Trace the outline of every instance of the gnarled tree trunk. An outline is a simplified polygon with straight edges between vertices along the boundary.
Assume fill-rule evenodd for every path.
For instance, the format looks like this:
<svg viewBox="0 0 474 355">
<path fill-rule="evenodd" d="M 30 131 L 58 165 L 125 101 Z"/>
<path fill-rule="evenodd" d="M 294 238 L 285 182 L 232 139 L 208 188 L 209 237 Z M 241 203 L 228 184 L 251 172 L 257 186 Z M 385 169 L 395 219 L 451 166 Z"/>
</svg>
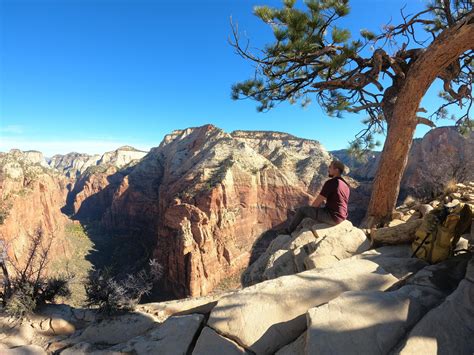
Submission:
<svg viewBox="0 0 474 355">
<path fill-rule="evenodd" d="M 388 120 L 387 136 L 382 153 L 380 162 L 373 186 L 371 198 L 366 217 L 363 223 L 363 227 L 371 227 L 381 224 L 390 218 L 398 197 L 400 184 L 405 169 L 417 122 L 417 112 L 420 103 L 426 92 L 436 78 L 463 53 L 470 49 L 474 49 L 474 12 L 472 12 L 460 23 L 443 31 L 418 58 L 410 67 L 396 101 L 392 116 Z"/>
</svg>

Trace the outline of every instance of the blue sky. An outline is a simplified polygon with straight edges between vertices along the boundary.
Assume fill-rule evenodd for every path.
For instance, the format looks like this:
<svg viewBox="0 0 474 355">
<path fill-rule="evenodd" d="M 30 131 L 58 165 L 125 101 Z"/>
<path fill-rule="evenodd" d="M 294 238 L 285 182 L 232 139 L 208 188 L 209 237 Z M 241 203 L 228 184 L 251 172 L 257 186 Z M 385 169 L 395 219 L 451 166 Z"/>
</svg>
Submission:
<svg viewBox="0 0 474 355">
<path fill-rule="evenodd" d="M 230 88 L 233 83 L 247 79 L 253 72 L 251 64 L 238 57 L 227 42 L 231 32 L 229 20 L 231 16 L 257 47 L 272 39 L 270 30 L 252 14 L 252 6 L 264 4 L 279 5 L 280 1 L 256 0 L 187 0 L 183 1 L 141 0 L 0 0 L 0 152 L 13 148 L 42 150 L 47 156 L 73 151 L 99 153 L 127 144 L 143 149 L 157 146 L 165 135 L 173 130 L 211 123 L 229 132 L 236 129 L 284 131 L 300 137 L 319 140 L 329 150 L 343 148 L 363 126 L 360 122 L 364 115 L 346 115 L 344 119 L 328 118 L 315 103 L 304 109 L 297 105 L 281 104 L 268 113 L 257 113 L 255 101 L 231 101 Z M 424 0 L 351 0 L 352 11 L 344 23 L 356 36 L 362 27 L 376 31 L 392 18 L 394 23 L 399 17 L 399 9 L 406 4 L 408 13 L 423 8 Z M 437 101 L 435 86 L 425 98 L 425 107 L 434 107 Z M 416 132 L 418 137 L 428 131 L 423 127 Z"/>
</svg>

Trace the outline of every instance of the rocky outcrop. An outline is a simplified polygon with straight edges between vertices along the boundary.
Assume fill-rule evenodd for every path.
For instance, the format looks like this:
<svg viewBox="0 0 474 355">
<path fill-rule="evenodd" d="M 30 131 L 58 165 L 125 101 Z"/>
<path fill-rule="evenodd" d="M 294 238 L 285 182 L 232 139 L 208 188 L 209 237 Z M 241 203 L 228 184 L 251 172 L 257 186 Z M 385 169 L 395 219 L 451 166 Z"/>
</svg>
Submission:
<svg viewBox="0 0 474 355">
<path fill-rule="evenodd" d="M 332 268 L 311 270 L 271 280 L 234 292 L 202 298 L 141 305 L 136 312 L 104 319 L 93 311 L 70 308 L 66 306 L 49 306 L 33 319 L 20 324 L 12 324 L 0 316 L 0 325 L 5 332 L 0 332 L 0 340 L 8 348 L 25 348 L 61 354 L 96 353 L 183 354 L 272 354 L 362 353 L 366 354 L 393 353 L 444 353 L 454 349 L 454 353 L 472 353 L 472 285 L 474 280 L 472 255 L 464 254 L 431 267 L 421 260 L 410 258 L 409 246 L 388 246 L 366 252 L 338 262 Z"/>
<path fill-rule="evenodd" d="M 438 354 L 442 353 L 463 354 L 473 353 L 474 345 L 473 333 L 474 315 L 473 305 L 474 293 L 474 259 L 471 259 L 468 266 L 464 280 L 462 280 L 456 290 L 440 305 L 432 310 L 422 318 L 410 332 L 400 347 L 397 351 L 401 354 L 427 353 Z"/>
<path fill-rule="evenodd" d="M 75 178 L 82 174 L 88 168 L 92 166 L 96 166 L 100 158 L 100 155 L 92 155 L 80 153 L 73 152 L 63 155 L 55 155 L 49 159 L 49 166 L 57 170 L 68 177 Z"/>
<path fill-rule="evenodd" d="M 92 155 L 74 152 L 63 155 L 55 155 L 49 159 L 48 163 L 50 167 L 55 169 L 70 178 L 78 178 L 81 174 L 85 173 L 88 168 L 93 168 L 99 166 L 113 166 L 119 169 L 125 167 L 134 162 L 136 162 L 143 158 L 148 153 L 136 149 L 130 146 L 123 146 L 113 151 L 107 152 L 101 155 L 97 154 Z"/>
<path fill-rule="evenodd" d="M 334 227 L 307 219 L 301 223 L 300 228 L 291 235 L 280 235 L 272 241 L 267 250 L 253 263 L 249 267 L 242 276 L 243 285 L 250 285 L 270 279 L 285 275 L 289 275 L 311 269 L 329 267 L 338 261 L 366 251 L 369 247 L 369 242 L 362 230 L 354 227 L 350 221 L 345 221 Z"/>
<path fill-rule="evenodd" d="M 167 287 L 180 295 L 204 295 L 211 291 L 223 278 L 239 271 L 248 264 L 255 241 L 263 233 L 287 220 L 289 211 L 310 201 L 312 193 L 320 188 L 331 156 L 323 150 L 318 142 L 299 140 L 288 135 L 273 133 L 235 132 L 229 134 L 211 125 L 178 131 L 165 137 L 159 147 L 153 149 L 122 181 L 114 193 L 113 200 L 103 219 L 104 224 L 116 230 L 139 230 L 142 236 L 153 244 L 155 258 L 162 264 L 167 273 L 165 277 Z"/>
<path fill-rule="evenodd" d="M 76 156 L 76 153 L 72 153 L 63 157 L 56 161 L 60 163 L 57 168 L 61 169 L 67 175 L 79 174 L 76 181 L 71 186 L 71 190 L 68 196 L 68 212 L 72 214 L 76 219 L 91 220 L 100 220 L 105 212 L 112 203 L 115 191 L 120 185 L 125 176 L 130 172 L 132 167 L 140 161 L 147 153 L 128 146 L 123 146 L 114 151 L 104 153 L 101 157 L 82 155 Z M 63 161 L 66 163 L 62 166 Z"/>
<path fill-rule="evenodd" d="M 230 134 L 235 141 L 244 143 L 251 147 L 253 150 L 267 159 L 276 167 L 285 174 L 290 183 L 304 187 L 310 194 L 315 195 L 320 189 L 322 185 L 327 178 L 327 169 L 332 157 L 318 141 L 299 138 L 286 133 L 265 131 L 235 131 Z"/>
<path fill-rule="evenodd" d="M 75 219 L 84 220 L 100 220 L 105 212 L 112 203 L 115 191 L 121 184 L 128 171 L 122 171 L 114 166 L 96 166 L 93 171 L 89 169 L 79 177 L 68 197 L 68 206 Z"/>
<path fill-rule="evenodd" d="M 363 289 L 370 289 L 374 290 L 387 288 L 398 280 L 383 270 L 375 263 L 365 260 L 354 260 L 349 263 L 341 262 L 332 268 L 321 270 L 311 270 L 291 276 L 284 276 L 246 288 L 236 293 L 221 298 L 211 313 L 208 324 L 220 333 L 259 354 L 271 354 L 300 335 L 305 329 L 305 322 L 304 315 L 308 309 L 327 302 L 345 291 Z"/>
<path fill-rule="evenodd" d="M 311 354 L 330 353 L 345 353 L 349 352 L 371 354 L 390 353 L 396 346 L 408 333 L 416 323 L 418 328 L 427 321 L 430 313 L 424 317 L 427 312 L 441 303 L 453 290 L 449 283 L 456 285 L 463 279 L 466 268 L 467 261 L 470 257 L 463 256 L 458 260 L 452 260 L 436 265 L 424 268 L 407 281 L 403 286 L 395 290 L 383 292 L 379 291 L 346 292 L 336 299 L 324 305 L 314 308 L 307 313 L 308 328 L 305 340 L 305 353 Z M 436 353 L 436 349 L 422 348 L 417 349 L 424 353 Z M 439 323 L 429 322 L 434 329 L 439 329 Z M 463 280 L 456 292 L 464 290 Z M 460 325 L 467 325 L 468 319 L 462 319 Z M 450 336 L 450 342 L 456 342 L 455 336 Z M 463 307 L 457 304 L 457 312 Z M 467 350 L 467 347 L 460 346 L 459 349 Z M 438 334 L 446 334 L 444 329 Z M 415 353 L 413 350 L 406 353 Z M 428 335 L 427 330 L 423 335 Z M 438 347 L 438 351 L 443 348 Z"/>
<path fill-rule="evenodd" d="M 123 146 L 113 151 L 104 153 L 98 161 L 96 165 L 112 165 L 120 169 L 131 164 L 138 161 L 144 157 L 148 152 L 138 150 L 133 147 L 129 146 Z"/>
<path fill-rule="evenodd" d="M 219 334 L 211 328 L 205 326 L 199 337 L 195 347 L 192 353 L 194 355 L 206 355 L 215 353 L 218 349 L 220 354 L 233 355 L 252 354 L 243 348 L 233 341 Z"/>
<path fill-rule="evenodd" d="M 68 244 L 64 237 L 64 230 L 67 219 L 61 212 L 61 208 L 64 206 L 67 192 L 66 186 L 67 180 L 46 167 L 41 152 L 22 152 L 18 150 L 13 150 L 9 153 L 0 155 L 0 238 L 4 241 L 10 257 L 20 261 L 25 254 L 31 238 L 40 228 L 43 232 L 44 240 L 52 239 L 51 250 L 52 255 L 70 255 Z"/>
<path fill-rule="evenodd" d="M 449 181 L 462 182 L 474 180 L 474 161 L 472 158 L 474 155 L 474 131 L 467 136 L 461 135 L 458 131 L 456 127 L 440 127 L 429 132 L 421 139 L 415 139 L 411 148 L 406 169 L 401 184 L 402 191 L 406 194 L 428 197 L 434 197 L 441 193 Z"/>
</svg>

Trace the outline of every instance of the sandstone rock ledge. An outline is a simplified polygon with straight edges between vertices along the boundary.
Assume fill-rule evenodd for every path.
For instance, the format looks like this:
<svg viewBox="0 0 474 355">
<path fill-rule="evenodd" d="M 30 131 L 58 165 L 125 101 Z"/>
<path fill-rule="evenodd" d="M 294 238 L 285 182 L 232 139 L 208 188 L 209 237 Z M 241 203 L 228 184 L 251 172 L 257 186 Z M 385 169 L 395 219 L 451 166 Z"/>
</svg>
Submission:
<svg viewBox="0 0 474 355">
<path fill-rule="evenodd" d="M 274 239 L 267 249 L 245 272 L 242 277 L 243 285 L 250 285 L 285 275 L 289 275 L 316 268 L 324 268 L 329 267 L 341 260 L 363 252 L 369 249 L 370 243 L 363 231 L 353 226 L 351 222 L 347 220 L 335 226 L 315 222 L 309 218 L 302 221 L 298 230 L 289 235 L 280 235 Z"/>
<path fill-rule="evenodd" d="M 1 353 L 10 354 L 131 354 L 295 354 L 350 353 L 379 354 L 383 353 L 424 354 L 448 353 L 465 354 L 472 353 L 474 346 L 472 338 L 474 282 L 474 260 L 470 254 L 463 254 L 440 264 L 428 266 L 422 261 L 408 257 L 409 246 L 391 246 L 368 251 L 336 263 L 330 268 L 315 269 L 266 281 L 234 292 L 207 297 L 141 305 L 136 312 L 103 320 L 88 311 L 72 309 L 66 306 L 51 306 L 34 320 L 24 324 L 14 332 L 0 334 Z M 56 334 L 51 328 L 52 324 L 62 325 L 55 328 Z"/>
</svg>

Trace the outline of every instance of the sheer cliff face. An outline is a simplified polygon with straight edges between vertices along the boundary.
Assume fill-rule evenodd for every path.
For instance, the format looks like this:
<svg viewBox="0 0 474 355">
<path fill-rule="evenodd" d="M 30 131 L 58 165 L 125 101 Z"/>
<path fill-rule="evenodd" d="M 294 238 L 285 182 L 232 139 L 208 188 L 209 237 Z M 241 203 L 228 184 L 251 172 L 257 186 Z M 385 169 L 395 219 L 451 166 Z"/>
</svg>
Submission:
<svg viewBox="0 0 474 355">
<path fill-rule="evenodd" d="M 67 219 L 61 212 L 61 208 L 64 206 L 67 192 L 65 178 L 47 168 L 47 165 L 41 153 L 37 152 L 22 152 L 18 150 L 13 150 L 9 153 L 0 155 L 0 212 L 2 216 L 0 220 L 0 238 L 6 242 L 9 255 L 20 261 L 25 254 L 31 237 L 39 227 L 43 230 L 46 239 L 52 238 L 51 253 L 55 255 L 63 255 L 68 249 L 68 244 L 64 237 L 64 229 Z"/>
<path fill-rule="evenodd" d="M 311 197 L 309 193 L 319 190 L 325 178 L 330 157 L 318 142 L 301 140 L 286 134 L 263 132 L 236 132 L 229 134 L 213 126 L 209 126 L 176 131 L 166 137 L 159 147 L 155 148 L 132 169 L 130 173 L 122 176 L 119 184 L 109 187 L 107 192 L 91 194 L 92 198 L 112 194 L 110 206 L 99 216 L 108 228 L 130 235 L 135 235 L 153 246 L 154 256 L 164 267 L 167 273 L 165 280 L 166 286 L 180 296 L 208 294 L 223 278 L 247 266 L 254 243 L 261 234 L 286 220 L 291 209 L 307 203 Z M 88 201 L 88 196 L 80 202 L 78 197 L 90 195 L 86 191 L 99 180 L 115 175 L 91 175 L 76 196 L 76 210 L 82 210 Z"/>
<path fill-rule="evenodd" d="M 62 173 L 68 177 L 74 178 L 85 172 L 88 167 L 97 165 L 101 155 L 92 155 L 77 153 L 70 153 L 65 155 L 54 155 L 49 161 L 49 166 L 57 170 Z"/>
<path fill-rule="evenodd" d="M 104 153 L 103 155 L 91 155 L 75 153 L 71 153 L 64 155 L 56 155 L 52 157 L 49 163 L 50 166 L 70 178 L 69 193 L 67 199 L 67 212 L 73 215 L 78 219 L 100 219 L 104 212 L 110 207 L 115 189 L 119 186 L 124 176 L 130 172 L 130 168 L 137 164 L 147 153 L 128 146 L 123 146 L 114 151 Z"/>
<path fill-rule="evenodd" d="M 406 170 L 401 183 L 401 189 L 406 194 L 411 194 L 423 196 L 435 195 L 442 192 L 444 186 L 452 179 L 458 182 L 472 181 L 474 178 L 474 131 L 466 136 L 461 135 L 455 127 L 441 127 L 428 132 L 423 138 L 414 140 L 410 153 Z"/>
<path fill-rule="evenodd" d="M 102 155 L 97 154 L 93 155 L 72 152 L 64 155 L 54 155 L 48 162 L 49 166 L 60 172 L 68 177 L 75 178 L 86 172 L 88 168 L 93 168 L 99 166 L 113 166 L 117 168 L 122 168 L 139 160 L 145 156 L 148 152 L 141 151 L 129 146 L 123 146 L 114 151 L 107 152 Z"/>
<path fill-rule="evenodd" d="M 75 219 L 99 221 L 117 237 L 129 237 L 128 241 L 146 250 L 165 267 L 164 286 L 178 296 L 208 294 L 221 280 L 246 267 L 258 239 L 266 231 L 286 221 L 291 210 L 305 204 L 318 193 L 327 176 L 327 167 L 331 160 L 330 154 L 316 141 L 300 139 L 284 133 L 235 131 L 229 134 L 211 125 L 176 131 L 166 136 L 160 145 L 147 154 L 126 146 L 100 156 L 73 154 L 53 157 L 47 166 L 41 153 L 13 151 L 0 154 L 0 237 L 10 242 L 15 255 L 21 256 L 29 237 L 37 227 L 42 227 L 48 235 L 56 235 L 55 253 L 67 254 L 68 245 L 61 232 L 67 220 L 60 209 L 66 205 Z M 430 132 L 423 139 L 414 141 L 401 190 L 425 194 L 431 188 L 438 187 L 452 178 L 472 180 L 474 147 L 472 137 L 464 138 L 451 128 L 439 128 Z M 353 188 L 349 208 L 352 221 L 362 217 L 370 195 L 370 172 L 362 166 L 358 166 L 366 182 L 361 184 L 355 180 L 346 178 Z M 376 159 L 370 163 L 370 171 L 375 171 Z M 121 239 L 116 243 L 122 245 Z"/>
</svg>

